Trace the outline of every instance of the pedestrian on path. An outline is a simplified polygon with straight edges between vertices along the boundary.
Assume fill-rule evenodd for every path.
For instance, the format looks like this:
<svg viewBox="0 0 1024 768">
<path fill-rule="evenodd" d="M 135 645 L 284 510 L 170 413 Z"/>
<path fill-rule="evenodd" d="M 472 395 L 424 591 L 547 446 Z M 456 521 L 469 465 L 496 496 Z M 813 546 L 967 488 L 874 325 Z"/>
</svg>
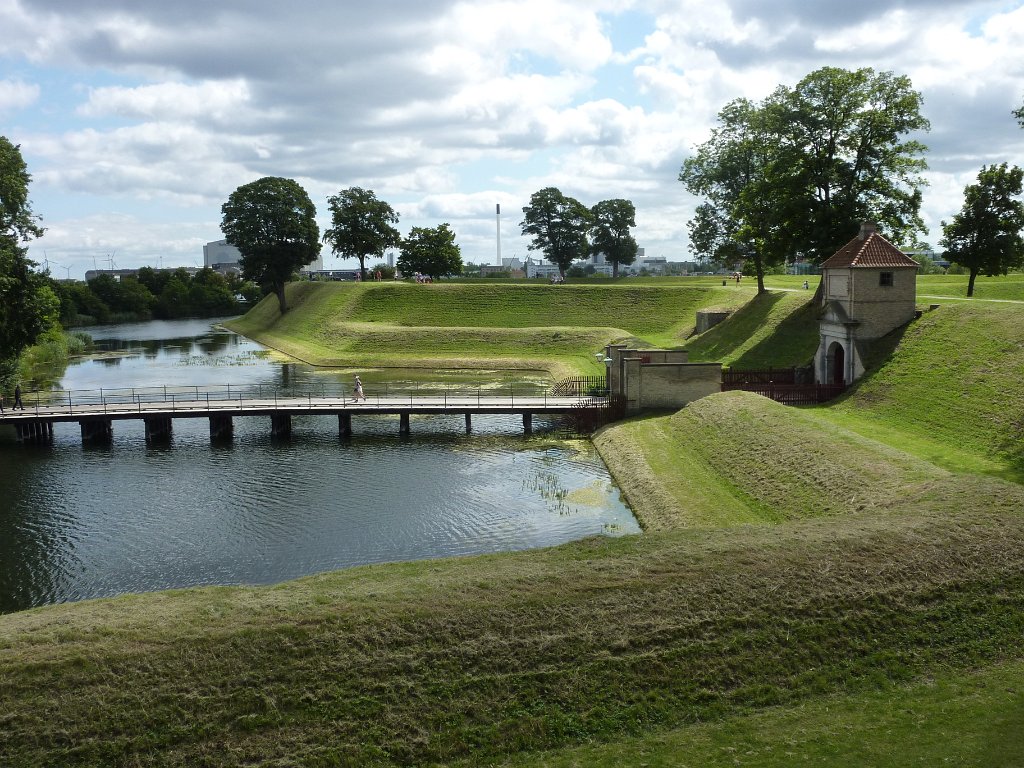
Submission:
<svg viewBox="0 0 1024 768">
<path fill-rule="evenodd" d="M 355 378 L 355 391 L 354 398 L 357 402 L 361 397 L 364 402 L 366 401 L 366 397 L 364 393 L 362 384 L 359 376 L 357 375 Z"/>
<path fill-rule="evenodd" d="M 20 409 L 24 411 L 24 407 L 22 401 L 22 395 L 20 385 L 16 385 L 14 393 L 14 403 L 12 407 L 12 410 Z"/>
</svg>

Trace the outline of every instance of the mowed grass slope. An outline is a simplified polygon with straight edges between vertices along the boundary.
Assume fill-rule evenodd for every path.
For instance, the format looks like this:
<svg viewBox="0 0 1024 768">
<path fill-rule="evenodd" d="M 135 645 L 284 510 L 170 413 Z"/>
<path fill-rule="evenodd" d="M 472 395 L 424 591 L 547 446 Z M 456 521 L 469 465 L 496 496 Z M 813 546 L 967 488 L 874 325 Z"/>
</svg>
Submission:
<svg viewBox="0 0 1024 768">
<path fill-rule="evenodd" d="M 228 324 L 232 329 L 307 361 L 323 365 L 426 365 L 441 367 L 495 366 L 544 368 L 562 373 L 573 370 L 595 373 L 594 352 L 612 341 L 627 340 L 647 346 L 679 346 L 693 329 L 697 310 L 711 305 L 733 307 L 749 299 L 750 291 L 726 290 L 712 286 L 611 284 L 546 286 L 511 284 L 301 284 L 289 285 L 290 310 L 282 318 L 271 296 L 243 317 Z"/>
<path fill-rule="evenodd" d="M 705 530 L 587 541 L 535 552 L 351 569 L 270 588 L 219 588 L 106 600 L 23 612 L 0 619 L 0 763 L 4 765 L 410 765 L 466 760 L 480 764 L 519 752 L 618 738 L 727 717 L 824 694 L 876 689 L 948 667 L 967 667 L 1024 654 L 1024 517 L 1015 512 L 911 513 L 899 515 L 853 514 L 837 519 L 809 519 L 777 526 Z"/>
<path fill-rule="evenodd" d="M 727 319 L 700 335 L 690 339 L 686 344 L 691 362 L 706 361 L 720 362 L 734 368 L 784 368 L 806 365 L 813 357 L 819 341 L 818 310 L 812 303 L 810 291 L 771 291 L 755 297 L 743 306 L 736 309 Z"/>
<path fill-rule="evenodd" d="M 1024 306 L 995 303 L 948 303 L 928 313 L 876 348 L 876 368 L 858 384 L 853 393 L 830 410 L 837 420 L 867 433 L 872 430 L 902 433 L 926 446 L 930 441 L 956 450 L 948 460 L 955 463 L 957 451 L 993 458 L 1024 471 Z M 933 458 L 943 462 L 942 451 L 936 451 Z"/>
</svg>

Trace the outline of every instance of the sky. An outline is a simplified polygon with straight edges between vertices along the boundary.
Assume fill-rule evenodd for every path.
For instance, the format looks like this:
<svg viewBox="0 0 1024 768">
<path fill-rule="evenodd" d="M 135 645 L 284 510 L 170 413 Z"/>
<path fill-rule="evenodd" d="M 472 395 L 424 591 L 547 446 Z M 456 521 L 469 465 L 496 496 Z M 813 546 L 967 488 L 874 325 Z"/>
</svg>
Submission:
<svg viewBox="0 0 1024 768">
<path fill-rule="evenodd" d="M 691 261 L 686 225 L 698 203 L 677 180 L 682 162 L 708 137 L 721 107 L 739 96 L 758 100 L 824 66 L 890 71 L 910 78 L 933 128 L 920 138 L 929 148 L 923 210 L 928 242 L 937 246 L 943 220 L 954 216 L 984 163 L 1024 164 L 1024 132 L 1010 113 L 1024 102 L 1024 2 L 926 0 L 838 2 L 831 0 L 485 0 L 271 1 L 265 0 L 0 0 L 0 133 L 19 146 L 33 178 L 29 195 L 47 233 L 30 245 L 30 256 L 58 277 L 83 277 L 86 268 L 202 265 L 202 244 L 220 239 L 221 206 L 235 188 L 266 175 L 294 178 L 316 204 L 321 231 L 330 225 L 327 198 L 352 185 L 371 189 L 400 214 L 399 230 L 450 223 L 465 261 L 494 264 L 499 244 L 504 257 L 532 255 L 519 230 L 531 193 L 553 185 L 589 206 L 608 198 L 629 198 L 637 207 L 636 239 L 647 255 Z M 325 268 L 354 267 L 336 258 L 324 249 Z"/>
</svg>

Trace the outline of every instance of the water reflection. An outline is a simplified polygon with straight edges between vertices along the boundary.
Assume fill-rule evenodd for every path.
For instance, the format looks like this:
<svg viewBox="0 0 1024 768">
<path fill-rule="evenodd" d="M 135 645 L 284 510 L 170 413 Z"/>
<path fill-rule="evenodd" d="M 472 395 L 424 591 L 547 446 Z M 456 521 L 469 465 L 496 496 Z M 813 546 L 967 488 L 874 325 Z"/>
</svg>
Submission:
<svg viewBox="0 0 1024 768">
<path fill-rule="evenodd" d="M 57 424 L 52 446 L 36 447 L 15 444 L 10 434 L 0 436 L 0 611 L 106 595 L 205 584 L 272 583 L 306 574 L 364 563 L 488 552 L 550 545 L 592 534 L 637 532 L 638 528 L 589 443 L 559 441 L 546 434 L 554 422 L 535 418 L 536 437 L 523 438 L 518 416 L 477 416 L 469 437 L 462 416 L 413 417 L 411 436 L 399 438 L 397 416 L 353 418 L 353 437 L 341 441 L 336 417 L 295 417 L 291 439 L 271 440 L 268 417 L 236 419 L 234 440 L 211 446 L 207 419 L 178 419 L 165 446 L 147 446 L 141 422 L 116 422 L 111 446 L 83 448 L 77 424 Z M 212 331 L 207 321 L 120 326 L 100 340 L 104 355 L 69 367 L 62 385 L 71 389 L 236 382 L 301 389 L 325 378 L 348 382 L 351 373 L 327 373 L 296 363 L 281 364 L 254 343 L 229 333 Z M 439 383 L 502 385 L 502 381 L 454 371 Z M 391 372 L 376 383 L 398 380 L 409 386 L 439 384 L 404 372 Z"/>
</svg>

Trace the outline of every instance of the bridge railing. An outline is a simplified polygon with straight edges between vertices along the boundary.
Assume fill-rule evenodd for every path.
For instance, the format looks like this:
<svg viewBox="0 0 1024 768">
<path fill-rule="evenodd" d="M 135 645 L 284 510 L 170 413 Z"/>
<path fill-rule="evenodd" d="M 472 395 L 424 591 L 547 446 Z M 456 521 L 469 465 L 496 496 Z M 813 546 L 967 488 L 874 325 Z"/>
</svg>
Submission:
<svg viewBox="0 0 1024 768">
<path fill-rule="evenodd" d="M 273 406 L 279 404 L 294 407 L 305 401 L 311 406 L 322 404 L 324 400 L 336 400 L 344 406 L 356 401 L 352 387 L 341 382 L 324 382 L 318 385 L 294 388 L 260 384 L 177 385 L 65 390 L 42 390 L 28 393 L 22 398 L 27 410 L 39 413 L 58 411 L 72 414 L 77 411 L 116 410 L 121 412 L 133 406 L 141 412 L 146 404 L 169 404 L 172 410 L 177 406 L 194 410 L 197 405 L 210 409 L 237 406 L 241 408 Z M 366 404 L 401 406 L 407 398 L 410 407 L 429 401 L 446 407 L 449 402 L 460 407 L 474 401 L 479 405 L 485 402 L 507 401 L 514 405 L 517 398 L 540 398 L 545 406 L 559 397 L 543 385 L 530 382 L 513 382 L 487 386 L 413 386 L 371 381 L 363 385 Z"/>
</svg>

